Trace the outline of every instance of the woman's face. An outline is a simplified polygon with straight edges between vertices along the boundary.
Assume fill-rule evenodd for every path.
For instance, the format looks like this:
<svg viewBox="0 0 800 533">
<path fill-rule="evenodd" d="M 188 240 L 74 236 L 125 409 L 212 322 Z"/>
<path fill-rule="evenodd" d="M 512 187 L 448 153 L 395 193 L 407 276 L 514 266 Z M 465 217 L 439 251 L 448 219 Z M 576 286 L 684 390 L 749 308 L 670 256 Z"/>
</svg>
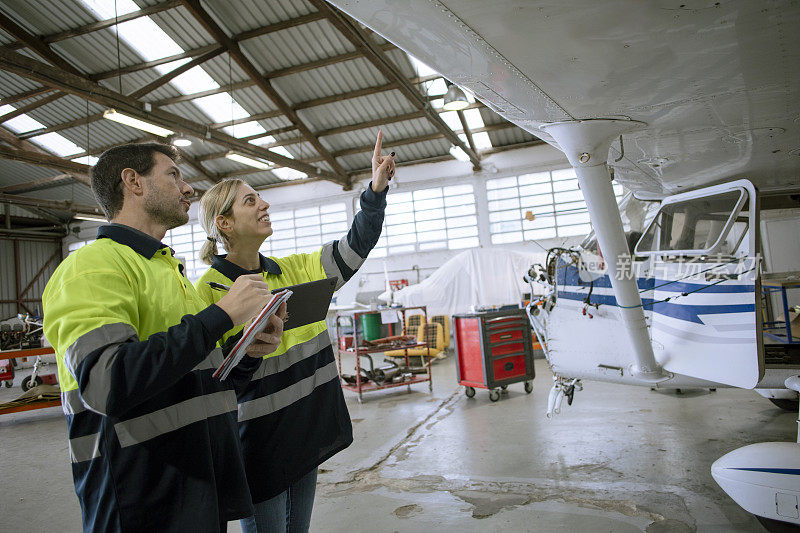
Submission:
<svg viewBox="0 0 800 533">
<path fill-rule="evenodd" d="M 261 198 L 259 194 L 249 185 L 244 184 L 239 187 L 232 208 L 232 215 L 228 220 L 230 227 L 229 233 L 234 239 L 239 238 L 249 239 L 258 236 L 264 239 L 270 236 L 273 232 L 268 212 L 269 204 Z"/>
</svg>

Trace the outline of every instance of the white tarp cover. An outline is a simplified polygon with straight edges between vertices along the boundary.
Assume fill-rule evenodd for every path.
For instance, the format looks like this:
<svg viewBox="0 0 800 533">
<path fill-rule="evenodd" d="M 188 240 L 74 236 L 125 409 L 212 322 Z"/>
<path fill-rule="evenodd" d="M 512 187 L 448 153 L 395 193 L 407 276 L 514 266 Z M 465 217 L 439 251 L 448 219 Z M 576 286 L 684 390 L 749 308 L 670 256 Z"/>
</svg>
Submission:
<svg viewBox="0 0 800 533">
<path fill-rule="evenodd" d="M 499 248 L 477 248 L 465 251 L 448 260 L 430 276 L 419 284 L 410 286 L 394 293 L 394 302 L 405 306 L 426 305 L 428 316 L 441 314 L 448 315 L 470 312 L 480 307 L 499 306 L 520 303 L 523 293 L 530 292 L 530 288 L 523 280 L 523 276 L 533 263 L 544 262 L 544 253 L 528 253 Z"/>
</svg>

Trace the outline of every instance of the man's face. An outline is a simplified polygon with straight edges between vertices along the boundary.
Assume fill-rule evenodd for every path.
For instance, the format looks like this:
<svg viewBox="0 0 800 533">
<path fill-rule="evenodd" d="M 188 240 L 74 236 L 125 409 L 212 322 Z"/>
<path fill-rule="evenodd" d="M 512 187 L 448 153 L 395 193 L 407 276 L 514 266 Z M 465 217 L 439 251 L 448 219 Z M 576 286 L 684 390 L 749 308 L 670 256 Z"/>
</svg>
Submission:
<svg viewBox="0 0 800 533">
<path fill-rule="evenodd" d="M 154 152 L 154 159 L 155 163 L 150 173 L 143 181 L 145 189 L 143 199 L 143 208 L 152 221 L 171 229 L 185 224 L 189 218 L 188 213 L 190 205 L 189 197 L 193 194 L 193 189 L 182 179 L 180 171 L 173 161 L 167 156 L 159 152 Z"/>
</svg>

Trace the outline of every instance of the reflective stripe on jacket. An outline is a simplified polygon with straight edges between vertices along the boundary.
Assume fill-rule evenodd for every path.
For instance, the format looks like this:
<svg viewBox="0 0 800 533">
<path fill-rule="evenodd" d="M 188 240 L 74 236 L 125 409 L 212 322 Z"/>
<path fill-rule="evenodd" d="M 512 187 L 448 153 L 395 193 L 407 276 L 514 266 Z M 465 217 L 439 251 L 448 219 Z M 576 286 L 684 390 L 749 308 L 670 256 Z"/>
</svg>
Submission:
<svg viewBox="0 0 800 533">
<path fill-rule="evenodd" d="M 233 382 L 221 383 L 210 375 L 223 358 L 215 344 L 232 324 L 227 314 L 215 305 L 207 306 L 183 274 L 183 268 L 170 249 L 145 234 L 126 226 L 114 224 L 99 228 L 97 241 L 74 252 L 55 270 L 43 293 L 44 333 L 56 352 L 63 408 L 67 418 L 69 445 L 75 488 L 82 507 L 84 531 L 218 531 L 221 520 L 232 520 L 252 514 L 235 418 L 236 398 Z M 241 367 L 237 380 L 248 379 L 258 360 L 248 368 Z"/>
<path fill-rule="evenodd" d="M 280 494 L 291 484 L 352 443 L 352 426 L 340 384 L 332 346 L 325 322 L 321 321 L 284 332 L 278 350 L 265 357 L 247 385 L 238 395 L 238 416 L 249 485 L 254 503 L 259 503 Z M 386 191 L 377 194 L 369 189 L 360 195 L 362 210 L 357 214 L 346 237 L 323 245 L 321 249 L 310 254 L 297 254 L 282 258 L 260 257 L 261 267 L 256 273 L 260 272 L 271 289 L 332 277 L 338 277 L 337 289 L 347 282 L 362 264 L 380 236 L 386 203 Z M 198 291 L 208 304 L 217 301 L 225 294 L 211 289 L 207 282 L 214 281 L 229 285 L 240 275 L 252 273 L 226 260 L 224 256 L 217 256 L 212 266 L 195 284 Z M 224 334 L 229 347 L 242 333 L 240 326 Z"/>
</svg>

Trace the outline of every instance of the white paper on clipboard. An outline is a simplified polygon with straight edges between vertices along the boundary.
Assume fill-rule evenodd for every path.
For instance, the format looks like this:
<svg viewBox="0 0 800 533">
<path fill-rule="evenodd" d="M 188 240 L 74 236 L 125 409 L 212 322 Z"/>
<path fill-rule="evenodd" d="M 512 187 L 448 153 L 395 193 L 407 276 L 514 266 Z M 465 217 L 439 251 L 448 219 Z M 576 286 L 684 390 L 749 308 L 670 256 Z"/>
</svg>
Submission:
<svg viewBox="0 0 800 533">
<path fill-rule="evenodd" d="M 248 328 L 223 362 L 214 372 L 213 377 L 219 377 L 221 381 L 226 379 L 234 367 L 239 363 L 246 353 L 246 349 L 254 341 L 256 333 L 262 331 L 266 326 L 269 319 L 278 309 L 283 302 L 287 301 L 292 294 L 291 290 L 285 290 L 273 294 L 271 299 Z"/>
</svg>

